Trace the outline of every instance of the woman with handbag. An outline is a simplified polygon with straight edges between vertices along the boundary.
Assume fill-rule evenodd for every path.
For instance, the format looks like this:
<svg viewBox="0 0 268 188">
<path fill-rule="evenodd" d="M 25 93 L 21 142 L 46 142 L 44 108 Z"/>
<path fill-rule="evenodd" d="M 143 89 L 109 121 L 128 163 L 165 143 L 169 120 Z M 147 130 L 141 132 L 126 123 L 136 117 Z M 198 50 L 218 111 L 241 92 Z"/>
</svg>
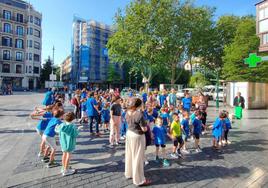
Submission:
<svg viewBox="0 0 268 188">
<path fill-rule="evenodd" d="M 241 92 L 238 92 L 236 98 L 235 96 L 233 104 L 235 108 L 235 118 L 240 119 L 242 118 L 243 109 L 245 108 L 245 101 L 244 97 L 241 96 Z"/>
<path fill-rule="evenodd" d="M 143 186 L 151 184 L 151 181 L 145 178 L 144 173 L 144 165 L 145 143 L 146 145 L 145 138 L 145 134 L 144 134 L 147 130 L 145 118 L 144 119 L 143 113 L 140 109 L 142 105 L 142 100 L 138 98 L 131 98 L 128 102 L 128 109 L 126 115 L 126 119 L 128 126 L 128 130 L 126 135 L 125 164 L 125 177 L 128 178 L 132 178 L 133 180 L 133 184 L 137 185 L 138 186 Z"/>
</svg>

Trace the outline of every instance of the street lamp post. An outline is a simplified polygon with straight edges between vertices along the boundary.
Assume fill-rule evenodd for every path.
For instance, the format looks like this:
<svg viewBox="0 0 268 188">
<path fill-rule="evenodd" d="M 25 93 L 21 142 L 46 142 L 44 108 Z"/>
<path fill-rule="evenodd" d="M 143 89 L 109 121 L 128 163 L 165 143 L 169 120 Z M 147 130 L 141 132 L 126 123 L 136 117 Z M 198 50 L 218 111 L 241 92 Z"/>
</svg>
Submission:
<svg viewBox="0 0 268 188">
<path fill-rule="evenodd" d="M 217 69 L 216 83 L 216 93 L 217 91 L 216 98 L 216 108 L 219 108 L 219 72 Z"/>
</svg>

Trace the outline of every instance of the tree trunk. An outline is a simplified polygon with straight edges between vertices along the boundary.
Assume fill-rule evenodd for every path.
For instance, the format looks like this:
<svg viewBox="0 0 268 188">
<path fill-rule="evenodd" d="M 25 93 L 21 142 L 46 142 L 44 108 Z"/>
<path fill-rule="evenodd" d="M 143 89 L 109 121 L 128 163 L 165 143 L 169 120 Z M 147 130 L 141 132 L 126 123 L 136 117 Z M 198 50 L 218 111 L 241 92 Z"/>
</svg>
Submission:
<svg viewBox="0 0 268 188">
<path fill-rule="evenodd" d="M 171 84 L 174 85 L 176 81 L 176 63 L 172 63 L 172 65 L 171 70 L 172 68 L 171 73 Z"/>
<path fill-rule="evenodd" d="M 192 64 L 192 56 L 190 56 L 189 62 L 190 66 L 190 70 L 191 76 L 193 75 Z"/>
</svg>

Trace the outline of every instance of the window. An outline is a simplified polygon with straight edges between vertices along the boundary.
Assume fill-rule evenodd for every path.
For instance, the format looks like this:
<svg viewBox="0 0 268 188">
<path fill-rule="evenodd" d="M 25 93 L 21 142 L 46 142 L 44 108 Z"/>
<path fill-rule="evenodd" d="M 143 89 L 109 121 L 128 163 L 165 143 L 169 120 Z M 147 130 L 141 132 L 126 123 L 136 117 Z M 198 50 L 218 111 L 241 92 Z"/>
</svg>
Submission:
<svg viewBox="0 0 268 188">
<path fill-rule="evenodd" d="M 2 37 L 2 46 L 7 46 L 12 47 L 12 39 L 8 37 Z"/>
<path fill-rule="evenodd" d="M 4 23 L 4 32 L 8 33 L 12 33 L 11 29 L 11 25 L 8 23 Z"/>
<path fill-rule="evenodd" d="M 5 73 L 10 73 L 10 65 L 8 64 L 3 64 L 2 68 L 2 72 Z"/>
<path fill-rule="evenodd" d="M 22 72 L 22 65 L 16 65 L 16 73 L 21 74 Z"/>
<path fill-rule="evenodd" d="M 24 33 L 23 28 L 24 27 L 18 26 L 17 27 L 17 35 L 22 36 L 23 36 Z"/>
<path fill-rule="evenodd" d="M 41 35 L 39 30 L 35 29 L 34 32 L 34 36 L 39 37 L 39 39 Z"/>
<path fill-rule="evenodd" d="M 34 44 L 34 48 L 36 49 L 40 49 L 40 43 L 35 41 Z"/>
<path fill-rule="evenodd" d="M 39 67 L 34 67 L 34 71 L 33 69 L 34 74 L 39 74 Z"/>
<path fill-rule="evenodd" d="M 6 10 L 3 10 L 3 18 L 9 20 L 11 20 L 11 12 Z"/>
<path fill-rule="evenodd" d="M 33 35 L 33 28 L 29 27 L 31 28 L 27 28 L 27 35 Z"/>
<path fill-rule="evenodd" d="M 28 48 L 32 48 L 32 40 L 27 40 L 27 46 Z"/>
<path fill-rule="evenodd" d="M 16 39 L 15 46 L 17 48 L 23 49 L 24 48 L 23 41 L 22 39 Z"/>
<path fill-rule="evenodd" d="M 17 14 L 17 21 L 23 23 L 23 15 L 18 13 Z"/>
<path fill-rule="evenodd" d="M 268 45 L 268 33 L 267 33 L 263 35 L 263 45 Z"/>
<path fill-rule="evenodd" d="M 6 60 L 10 60 L 11 56 L 10 58 L 10 51 L 8 50 L 4 50 L 3 53 L 3 59 Z"/>
<path fill-rule="evenodd" d="M 29 16 L 30 23 L 33 23 L 33 16 L 31 16 L 33 15 Z"/>
<path fill-rule="evenodd" d="M 29 73 L 32 73 L 32 66 L 29 66 Z"/>
<path fill-rule="evenodd" d="M 22 61 L 22 52 L 16 52 L 16 61 Z"/>
<path fill-rule="evenodd" d="M 32 58 L 32 53 L 29 53 L 29 59 L 31 62 Z"/>
<path fill-rule="evenodd" d="M 25 53 L 25 59 L 28 60 L 28 53 Z"/>
<path fill-rule="evenodd" d="M 259 32 L 262 33 L 268 31 L 268 20 L 262 20 L 264 21 L 260 21 L 259 24 Z"/>
<path fill-rule="evenodd" d="M 267 8 L 261 9 L 259 12 L 259 20 L 261 20 L 267 18 L 268 18 L 268 6 Z"/>
<path fill-rule="evenodd" d="M 34 18 L 34 23 L 39 26 L 41 26 L 41 20 L 37 17 Z"/>
<path fill-rule="evenodd" d="M 28 66 L 25 66 L 25 71 L 27 74 L 28 70 Z"/>
<path fill-rule="evenodd" d="M 40 61 L 40 56 L 38 54 L 34 54 L 34 61 Z"/>
</svg>

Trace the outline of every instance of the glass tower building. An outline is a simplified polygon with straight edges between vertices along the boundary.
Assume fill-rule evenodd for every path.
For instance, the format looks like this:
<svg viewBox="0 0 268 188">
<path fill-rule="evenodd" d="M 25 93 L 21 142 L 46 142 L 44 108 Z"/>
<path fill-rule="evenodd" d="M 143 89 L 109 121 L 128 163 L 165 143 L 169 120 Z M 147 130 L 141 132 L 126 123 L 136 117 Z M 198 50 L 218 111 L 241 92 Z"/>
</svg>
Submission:
<svg viewBox="0 0 268 188">
<path fill-rule="evenodd" d="M 72 60 L 71 80 L 74 85 L 79 85 L 79 83 L 86 84 L 106 84 L 108 73 L 108 67 L 110 62 L 108 56 L 108 51 L 106 46 L 108 39 L 113 33 L 113 29 L 108 25 L 97 22 L 93 20 L 85 20 L 80 18 L 74 17 L 72 29 L 73 29 L 72 48 L 71 56 Z M 122 78 L 123 74 L 122 70 L 118 64 L 114 63 L 115 69 Z"/>
</svg>

